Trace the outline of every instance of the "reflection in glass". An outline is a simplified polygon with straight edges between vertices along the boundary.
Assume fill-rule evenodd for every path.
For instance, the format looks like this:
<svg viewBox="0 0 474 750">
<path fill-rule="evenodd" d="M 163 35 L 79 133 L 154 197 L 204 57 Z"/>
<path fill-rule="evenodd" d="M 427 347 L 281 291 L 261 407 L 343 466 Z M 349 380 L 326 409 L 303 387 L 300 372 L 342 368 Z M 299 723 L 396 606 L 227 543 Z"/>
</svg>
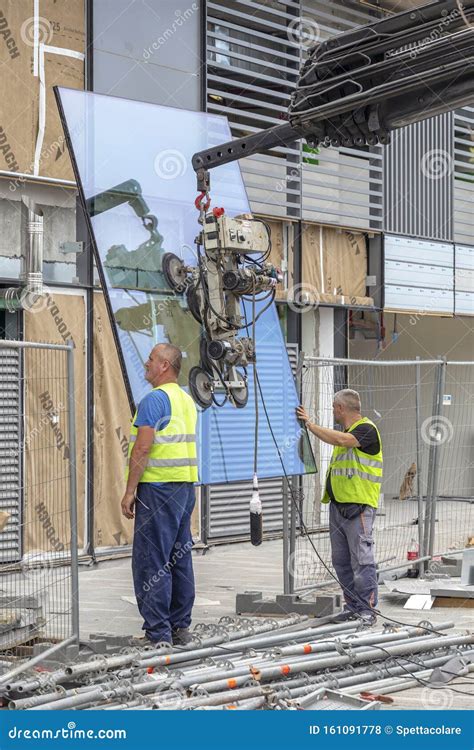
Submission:
<svg viewBox="0 0 474 750">
<path fill-rule="evenodd" d="M 168 341 L 177 344 L 184 353 L 180 384 L 186 387 L 190 368 L 199 364 L 201 328 L 190 313 L 186 296 L 175 294 L 168 286 L 162 271 L 162 257 L 170 251 L 191 265 L 195 265 L 195 237 L 199 229 L 195 204 L 196 180 L 190 159 L 195 152 L 226 141 L 230 136 L 227 121 L 221 117 L 67 89 L 59 89 L 58 95 L 63 123 L 72 146 L 73 159 L 93 232 L 96 250 L 111 308 L 133 399 L 137 403 L 150 388 L 144 379 L 143 366 L 153 345 Z M 257 322 L 257 350 L 259 374 L 266 407 L 280 451 L 280 458 L 264 416 L 260 420 L 259 443 L 259 476 L 263 478 L 282 475 L 281 459 L 289 476 L 315 470 L 310 461 L 302 461 L 299 454 L 299 429 L 294 412 L 298 400 L 274 304 Z M 251 391 L 247 407 L 239 410 L 227 405 L 223 408 L 212 407 L 200 415 L 200 481 L 206 483 L 249 479 L 253 471 L 254 396 Z M 212 170 L 212 195 L 231 217 L 250 211 L 238 164 L 232 163 Z"/>
</svg>

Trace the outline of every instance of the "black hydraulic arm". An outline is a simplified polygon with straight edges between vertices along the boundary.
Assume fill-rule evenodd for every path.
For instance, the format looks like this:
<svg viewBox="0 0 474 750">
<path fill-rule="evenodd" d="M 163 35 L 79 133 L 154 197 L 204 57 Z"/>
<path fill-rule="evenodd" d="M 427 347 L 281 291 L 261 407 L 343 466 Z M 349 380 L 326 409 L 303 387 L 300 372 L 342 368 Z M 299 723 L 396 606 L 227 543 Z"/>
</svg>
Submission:
<svg viewBox="0 0 474 750">
<path fill-rule="evenodd" d="M 290 102 L 287 123 L 198 152 L 193 156 L 192 165 L 197 174 L 199 191 L 208 189 L 210 168 L 277 147 L 287 146 L 303 136 L 310 145 L 357 147 L 389 142 L 390 131 L 464 105 L 474 100 L 474 0 L 442 0 L 402 13 L 339 35 L 313 47 L 302 67 L 299 80 Z"/>
</svg>

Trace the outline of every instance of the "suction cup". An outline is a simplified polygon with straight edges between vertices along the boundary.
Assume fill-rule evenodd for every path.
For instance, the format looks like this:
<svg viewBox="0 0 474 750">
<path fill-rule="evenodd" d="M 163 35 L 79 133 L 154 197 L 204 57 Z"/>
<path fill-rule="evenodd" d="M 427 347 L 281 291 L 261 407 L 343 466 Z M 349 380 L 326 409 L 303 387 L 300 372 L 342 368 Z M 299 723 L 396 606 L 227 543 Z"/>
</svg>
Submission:
<svg viewBox="0 0 474 750">
<path fill-rule="evenodd" d="M 236 372 L 236 376 L 244 382 L 244 386 L 237 388 L 230 388 L 229 390 L 231 398 L 236 408 L 244 408 L 248 401 L 248 397 L 249 393 L 248 389 L 248 385 L 244 377 L 240 372 Z"/>
<path fill-rule="evenodd" d="M 208 408 L 213 403 L 212 394 L 212 380 L 210 376 L 202 367 L 196 366 L 191 368 L 189 375 L 189 386 L 191 394 L 195 402 L 204 409 Z"/>
<path fill-rule="evenodd" d="M 186 297 L 189 310 L 195 319 L 198 323 L 202 323 L 201 313 L 200 311 L 198 298 L 194 284 L 190 284 L 186 291 Z"/>
<path fill-rule="evenodd" d="M 183 261 L 178 256 L 170 252 L 168 252 L 163 255 L 162 262 L 162 270 L 165 278 L 169 286 L 175 291 L 181 293 L 185 291 L 186 287 L 186 281 L 187 275 Z"/>
</svg>

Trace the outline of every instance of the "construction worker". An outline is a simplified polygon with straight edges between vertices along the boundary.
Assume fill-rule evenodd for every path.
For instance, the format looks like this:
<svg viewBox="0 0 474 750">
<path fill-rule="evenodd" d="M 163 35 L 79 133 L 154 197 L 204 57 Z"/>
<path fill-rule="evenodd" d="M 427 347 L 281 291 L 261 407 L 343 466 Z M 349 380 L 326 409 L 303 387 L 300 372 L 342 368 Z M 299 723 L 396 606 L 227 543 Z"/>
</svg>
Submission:
<svg viewBox="0 0 474 750">
<path fill-rule="evenodd" d="M 122 514 L 129 519 L 135 519 L 132 560 L 133 579 L 138 608 L 144 621 L 145 639 L 153 644 L 161 641 L 184 646 L 190 639 L 189 629 L 195 594 L 194 579 L 191 553 L 192 541 L 190 521 L 195 502 L 194 482 L 198 480 L 196 442 L 197 411 L 193 400 L 177 383 L 183 355 L 176 346 L 162 343 L 153 348 L 145 365 L 145 379 L 154 387 L 141 401 L 132 421 L 129 444 L 126 491 L 121 504 Z"/>
<path fill-rule="evenodd" d="M 343 426 L 344 432 L 314 425 L 303 407 L 297 407 L 297 415 L 314 435 L 324 442 L 334 447 L 326 478 L 322 503 L 330 503 L 329 525 L 333 566 L 343 591 L 346 606 L 334 619 L 339 622 L 361 616 L 368 625 L 376 623 L 376 616 L 373 610 L 377 604 L 377 576 L 373 546 L 373 528 L 382 480 L 383 459 L 381 438 L 375 423 L 361 415 L 361 403 L 359 393 L 350 389 L 343 389 L 336 393 L 333 403 L 334 421 Z"/>
</svg>

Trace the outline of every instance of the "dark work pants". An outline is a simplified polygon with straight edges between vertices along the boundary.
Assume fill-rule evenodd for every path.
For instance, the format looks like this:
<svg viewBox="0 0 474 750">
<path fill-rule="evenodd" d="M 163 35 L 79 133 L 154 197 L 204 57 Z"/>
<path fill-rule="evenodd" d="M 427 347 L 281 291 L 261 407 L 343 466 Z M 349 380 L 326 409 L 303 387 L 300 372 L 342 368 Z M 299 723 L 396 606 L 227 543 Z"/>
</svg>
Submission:
<svg viewBox="0 0 474 750">
<path fill-rule="evenodd" d="M 330 519 L 329 523 L 332 557 L 332 562 L 343 591 L 346 607 L 357 614 L 367 613 L 377 605 L 378 598 L 377 585 L 377 576 L 373 545 L 373 526 L 376 513 L 376 509 L 367 505 L 361 514 L 352 519 L 345 519 L 338 510 L 335 503 L 330 502 Z"/>
<path fill-rule="evenodd" d="M 151 641 L 171 641 L 171 628 L 189 628 L 195 595 L 194 579 L 191 554 L 192 540 L 190 521 L 195 502 L 195 492 L 193 483 L 139 483 L 137 491 L 137 501 L 135 507 L 135 524 L 133 544 L 132 567 L 135 593 L 140 613 L 144 620 L 143 628 Z"/>
</svg>

